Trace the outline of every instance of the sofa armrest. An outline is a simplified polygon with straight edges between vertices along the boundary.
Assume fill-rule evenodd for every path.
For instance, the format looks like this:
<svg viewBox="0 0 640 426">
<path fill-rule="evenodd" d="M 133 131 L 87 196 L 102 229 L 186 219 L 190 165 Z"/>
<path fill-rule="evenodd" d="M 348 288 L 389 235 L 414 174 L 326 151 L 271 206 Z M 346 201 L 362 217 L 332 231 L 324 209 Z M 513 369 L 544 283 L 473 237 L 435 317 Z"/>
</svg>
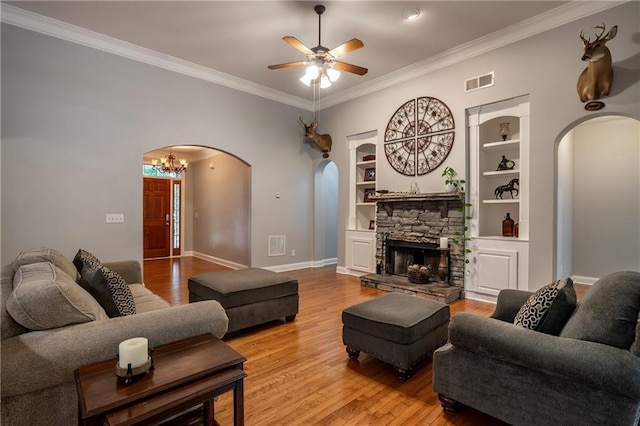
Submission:
<svg viewBox="0 0 640 426">
<path fill-rule="evenodd" d="M 501 291 L 498 295 L 495 311 L 491 316 L 491 318 L 498 319 L 506 322 L 513 323 L 516 316 L 519 310 L 533 293 L 525 291 L 519 290 L 506 289 Z"/>
<path fill-rule="evenodd" d="M 107 262 L 103 262 L 103 265 L 121 275 L 127 284 L 143 283 L 142 271 L 141 266 L 139 262 L 134 260 L 127 260 L 125 261 Z"/>
<path fill-rule="evenodd" d="M 452 317 L 449 327 L 449 340 L 453 346 L 537 371 L 569 381 L 576 381 L 640 400 L 640 358 L 633 355 L 627 350 L 587 341 L 559 337 L 526 329 L 491 318 L 483 317 L 467 313 L 458 313 Z"/>
<path fill-rule="evenodd" d="M 10 338 L 2 341 L 1 376 L 2 381 L 1 398 L 31 392 L 74 380 L 74 371 L 79 367 L 110 359 L 116 359 L 119 343 L 127 339 L 140 336 L 148 338 L 150 347 L 156 347 L 205 333 L 211 333 L 220 338 L 225 334 L 228 326 L 228 318 L 222 306 L 217 301 L 203 301 L 186 305 L 105 320 L 86 323 L 44 331 L 34 331 Z"/>
</svg>

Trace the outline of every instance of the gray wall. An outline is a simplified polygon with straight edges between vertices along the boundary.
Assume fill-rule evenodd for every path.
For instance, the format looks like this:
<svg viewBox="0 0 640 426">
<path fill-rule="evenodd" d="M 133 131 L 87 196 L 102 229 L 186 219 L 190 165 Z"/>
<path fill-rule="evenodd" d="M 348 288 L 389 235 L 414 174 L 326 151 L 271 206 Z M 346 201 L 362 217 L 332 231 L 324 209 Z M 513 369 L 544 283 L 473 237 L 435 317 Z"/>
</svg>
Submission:
<svg viewBox="0 0 640 426">
<path fill-rule="evenodd" d="M 289 256 L 274 258 L 267 257 L 267 235 L 286 234 L 288 246 L 297 250 L 297 259 L 311 260 L 312 256 L 313 178 L 321 153 L 302 143 L 302 130 L 296 117 L 307 113 L 299 109 L 26 30 L 2 23 L 2 53 L 1 254 L 3 264 L 9 261 L 21 250 L 39 246 L 55 247 L 72 257 L 81 246 L 103 259 L 142 259 L 142 181 L 140 167 L 144 153 L 160 147 L 180 144 L 209 146 L 231 153 L 251 165 L 251 266 L 268 266 L 292 263 Z M 124 213 L 125 224 L 105 224 L 105 213 Z M 273 197 L 278 190 L 284 195 L 280 200 Z"/>
<path fill-rule="evenodd" d="M 614 271 L 623 270 L 640 270 L 640 121 L 618 118 L 613 120 L 589 122 L 580 125 L 573 130 L 574 145 L 573 156 L 574 160 L 573 225 L 573 275 L 597 278 Z"/>
<path fill-rule="evenodd" d="M 250 262 L 250 228 L 251 168 L 245 163 L 232 156 L 221 153 L 210 158 L 196 162 L 190 165 L 188 173 L 192 175 L 192 200 L 193 210 L 187 225 L 191 225 L 193 245 L 189 249 L 195 252 L 243 265 L 248 266 Z"/>
<path fill-rule="evenodd" d="M 347 135 L 376 130 L 383 135 L 389 119 L 399 106 L 408 100 L 419 96 L 430 96 L 438 98 L 447 104 L 454 114 L 456 133 L 453 150 L 442 166 L 424 177 L 416 178 L 403 177 L 390 168 L 379 145 L 378 149 L 377 176 L 379 188 L 408 191 L 411 180 L 416 179 L 422 192 L 438 192 L 443 190 L 444 184 L 440 174 L 444 167 L 451 166 L 460 172 L 466 169 L 465 158 L 467 154 L 465 112 L 468 108 L 522 95 L 529 94 L 531 103 L 530 158 L 530 238 L 529 285 L 532 290 L 547 284 L 555 277 L 555 237 L 556 193 L 555 159 L 558 140 L 576 123 L 598 113 L 585 111 L 575 89 L 577 78 L 585 65 L 580 59 L 582 54 L 579 32 L 604 22 L 609 26 L 619 25 L 618 35 L 608 45 L 612 51 L 616 76 L 612 95 L 606 99 L 606 113 L 616 113 L 636 118 L 640 117 L 640 50 L 638 42 L 638 17 L 640 13 L 640 2 L 631 2 L 447 67 L 381 91 L 323 110 L 325 131 L 332 135 L 335 147 L 332 157 L 338 166 L 341 182 L 348 182 L 348 160 Z M 348 215 L 348 189 L 346 185 L 340 185 L 340 228 L 338 249 L 339 265 L 345 266 L 345 244 L 344 231 Z M 463 94 L 463 80 L 492 71 L 496 72 L 496 86 Z"/>
<path fill-rule="evenodd" d="M 337 167 L 333 161 L 328 160 L 320 164 L 316 173 L 315 184 L 315 218 L 314 223 L 315 227 L 314 238 L 314 262 L 321 264 L 325 264 L 333 262 L 337 259 L 338 229 L 338 218 L 339 214 L 338 197 L 339 188 L 338 173 Z"/>
<path fill-rule="evenodd" d="M 296 263 L 313 259 L 313 175 L 322 161 L 320 153 L 301 141 L 301 130 L 297 118 L 302 110 L 4 24 L 2 28 L 2 217 L 2 262 L 10 261 L 21 249 L 43 245 L 55 246 L 71 256 L 81 246 L 106 259 L 142 258 L 142 211 L 140 165 L 143 153 L 159 147 L 180 144 L 204 145 L 230 152 L 251 165 L 251 266 L 272 266 L 292 263 L 289 250 L 296 249 Z M 338 167 L 340 186 L 339 201 L 338 264 L 345 266 L 345 231 L 348 212 L 348 136 L 377 129 L 382 135 L 389 118 L 402 103 L 418 96 L 435 96 L 449 105 L 456 121 L 456 142 L 444 165 L 465 171 L 466 143 L 465 109 L 525 94 L 531 94 L 530 215 L 530 284 L 532 289 L 548 283 L 555 276 L 555 203 L 556 181 L 554 165 L 558 140 L 576 123 L 599 113 L 586 112 L 575 91 L 575 82 L 582 68 L 579 32 L 600 23 L 619 26 L 618 35 L 609 45 L 613 53 L 616 78 L 612 95 L 606 99 L 606 112 L 639 118 L 640 110 L 638 23 L 640 3 L 632 2 L 418 77 L 414 80 L 323 110 L 322 132 L 331 134 L 335 144 L 330 157 Z M 413 178 L 404 178 L 392 170 L 379 149 L 377 177 L 381 188 L 407 191 Z M 496 86 L 467 94 L 462 93 L 464 79 L 495 70 Z M 287 257 L 267 257 L 267 235 L 287 235 Z M 422 192 L 441 191 L 444 186 L 439 169 L 417 180 Z M 124 225 L 105 225 L 105 213 L 125 213 Z"/>
</svg>

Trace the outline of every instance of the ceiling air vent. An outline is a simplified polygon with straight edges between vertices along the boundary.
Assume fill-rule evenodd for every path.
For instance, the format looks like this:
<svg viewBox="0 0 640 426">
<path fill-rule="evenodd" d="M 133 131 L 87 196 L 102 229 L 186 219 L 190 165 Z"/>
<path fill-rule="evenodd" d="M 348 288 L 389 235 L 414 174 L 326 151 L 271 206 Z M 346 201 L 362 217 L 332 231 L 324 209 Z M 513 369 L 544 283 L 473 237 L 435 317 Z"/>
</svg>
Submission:
<svg viewBox="0 0 640 426">
<path fill-rule="evenodd" d="M 494 85 L 494 71 L 484 75 L 478 76 L 465 80 L 465 93 L 484 88 L 489 87 Z"/>
</svg>

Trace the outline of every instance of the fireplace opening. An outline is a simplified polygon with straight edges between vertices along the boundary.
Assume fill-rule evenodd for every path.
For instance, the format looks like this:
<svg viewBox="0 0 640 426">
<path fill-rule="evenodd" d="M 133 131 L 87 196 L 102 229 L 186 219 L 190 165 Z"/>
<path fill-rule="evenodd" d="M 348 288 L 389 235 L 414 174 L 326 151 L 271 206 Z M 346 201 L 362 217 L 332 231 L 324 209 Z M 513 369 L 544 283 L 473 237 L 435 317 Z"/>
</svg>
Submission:
<svg viewBox="0 0 640 426">
<path fill-rule="evenodd" d="M 385 273 L 393 275 L 408 276 L 408 267 L 415 264 L 430 268 L 432 273 L 429 281 L 439 281 L 438 276 L 438 269 L 441 253 L 438 244 L 432 243 L 411 242 L 399 240 L 394 240 L 386 239 L 384 250 L 386 254 L 385 259 Z M 449 272 L 446 277 L 450 277 Z"/>
</svg>

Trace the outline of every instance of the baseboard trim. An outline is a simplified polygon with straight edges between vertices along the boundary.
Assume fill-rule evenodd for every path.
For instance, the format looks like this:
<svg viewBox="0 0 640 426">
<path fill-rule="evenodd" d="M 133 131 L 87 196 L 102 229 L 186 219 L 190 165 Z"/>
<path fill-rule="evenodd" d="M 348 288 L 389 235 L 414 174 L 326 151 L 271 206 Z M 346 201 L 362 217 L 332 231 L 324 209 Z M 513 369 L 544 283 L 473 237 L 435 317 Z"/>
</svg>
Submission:
<svg viewBox="0 0 640 426">
<path fill-rule="evenodd" d="M 244 269 L 248 268 L 248 266 L 224 259 L 223 259 L 202 253 L 194 251 L 187 251 L 182 255 L 187 256 L 191 256 L 212 262 L 218 264 L 234 269 Z"/>
</svg>

